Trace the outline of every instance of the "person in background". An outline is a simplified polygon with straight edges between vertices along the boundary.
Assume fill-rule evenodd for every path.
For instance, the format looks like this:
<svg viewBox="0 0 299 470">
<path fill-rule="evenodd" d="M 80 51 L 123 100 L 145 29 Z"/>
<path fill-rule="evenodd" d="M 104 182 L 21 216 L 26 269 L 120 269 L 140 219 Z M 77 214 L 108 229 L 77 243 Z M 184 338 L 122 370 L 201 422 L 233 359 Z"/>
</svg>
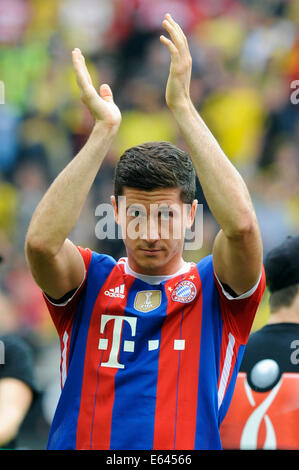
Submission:
<svg viewBox="0 0 299 470">
<path fill-rule="evenodd" d="M 33 404 L 36 393 L 36 387 L 34 381 L 34 366 L 32 352 L 28 344 L 21 338 L 17 335 L 11 334 L 0 335 L 0 347 L 1 351 L 0 356 L 0 449 L 13 449 L 17 448 L 18 442 L 18 434 L 21 426 L 30 409 Z"/>
<path fill-rule="evenodd" d="M 248 343 L 243 359 L 240 370 L 248 373 L 258 361 L 266 358 L 274 360 L 278 365 L 281 372 L 299 372 L 299 354 L 297 354 L 298 360 L 296 360 L 296 347 L 299 348 L 299 236 L 289 237 L 282 243 L 268 252 L 265 261 L 266 282 L 270 295 L 269 299 L 270 315 L 267 324 L 263 327 L 250 335 Z"/>
<path fill-rule="evenodd" d="M 4 295 L 0 294 L 0 449 L 16 449 L 18 445 L 19 430 L 24 420 L 36 399 L 38 394 L 35 382 L 33 351 L 28 343 L 16 332 L 8 326 L 2 314 L 2 309 L 7 308 Z M 4 260 L 0 254 L 0 256 L 0 263 Z"/>
<path fill-rule="evenodd" d="M 264 262 L 269 298 L 270 315 L 267 324 L 250 335 L 237 378 L 235 390 L 229 411 L 221 427 L 221 437 L 224 449 L 238 449 L 247 450 L 262 449 L 299 450 L 298 426 L 299 418 L 299 265 L 299 236 L 288 236 L 284 241 L 270 250 L 267 254 Z"/>
</svg>

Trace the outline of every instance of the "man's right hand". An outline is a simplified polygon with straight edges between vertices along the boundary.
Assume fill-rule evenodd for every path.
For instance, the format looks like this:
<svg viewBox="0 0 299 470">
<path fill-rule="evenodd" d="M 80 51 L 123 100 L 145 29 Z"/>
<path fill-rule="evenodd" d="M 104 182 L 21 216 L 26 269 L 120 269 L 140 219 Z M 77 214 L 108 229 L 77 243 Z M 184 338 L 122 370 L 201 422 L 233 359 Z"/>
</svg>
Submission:
<svg viewBox="0 0 299 470">
<path fill-rule="evenodd" d="M 112 92 L 108 84 L 101 84 L 98 94 L 94 87 L 83 56 L 79 48 L 75 48 L 72 53 L 72 59 L 78 85 L 80 89 L 81 100 L 87 107 L 96 122 L 102 121 L 101 122 L 116 130 L 118 130 L 121 120 L 121 113 L 114 101 Z"/>
<path fill-rule="evenodd" d="M 82 100 L 94 118 L 95 124 L 87 141 L 80 151 L 58 175 L 48 189 L 34 212 L 27 231 L 25 247 L 26 255 L 30 270 L 36 282 L 44 292 L 54 299 L 59 299 L 69 292 L 77 288 L 83 281 L 85 270 L 83 259 L 73 242 L 67 238 L 77 222 L 91 187 L 103 161 L 118 130 L 121 120 L 121 112 L 114 102 L 110 87 L 104 83 L 100 88 L 99 94 L 94 87 L 83 56 L 79 49 L 75 49 L 72 55 L 74 68 L 81 95 Z"/>
</svg>

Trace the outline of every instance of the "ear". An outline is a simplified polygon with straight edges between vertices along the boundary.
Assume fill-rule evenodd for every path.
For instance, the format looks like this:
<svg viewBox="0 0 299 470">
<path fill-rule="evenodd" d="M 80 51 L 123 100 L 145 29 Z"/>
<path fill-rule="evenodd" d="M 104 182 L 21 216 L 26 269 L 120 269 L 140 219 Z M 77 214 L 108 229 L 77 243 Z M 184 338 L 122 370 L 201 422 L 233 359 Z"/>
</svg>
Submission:
<svg viewBox="0 0 299 470">
<path fill-rule="evenodd" d="M 189 230 L 192 226 L 194 221 L 197 208 L 198 204 L 198 200 L 194 199 L 196 200 L 193 200 L 190 210 L 190 211 L 187 218 L 187 227 Z"/>
<path fill-rule="evenodd" d="M 116 223 L 119 224 L 119 214 L 118 207 L 116 201 L 116 199 L 114 195 L 111 195 L 110 198 L 111 203 L 114 209 L 114 215 Z"/>
</svg>

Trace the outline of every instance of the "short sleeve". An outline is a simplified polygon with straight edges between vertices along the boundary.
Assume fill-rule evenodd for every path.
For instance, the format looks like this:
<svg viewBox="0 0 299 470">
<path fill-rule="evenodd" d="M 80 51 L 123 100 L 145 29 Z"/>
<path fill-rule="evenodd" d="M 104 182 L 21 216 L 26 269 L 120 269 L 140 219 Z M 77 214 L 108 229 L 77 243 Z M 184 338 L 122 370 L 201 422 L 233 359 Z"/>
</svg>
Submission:
<svg viewBox="0 0 299 470">
<path fill-rule="evenodd" d="M 92 250 L 78 246 L 77 247 L 83 259 L 85 267 L 85 273 L 82 282 L 74 292 L 72 292 L 71 296 L 63 302 L 58 302 L 56 303 L 54 299 L 49 299 L 47 295 L 43 292 L 43 296 L 57 331 L 60 335 L 71 326 L 79 301 L 81 296 L 83 292 L 92 255 Z"/>
<path fill-rule="evenodd" d="M 255 316 L 262 299 L 265 289 L 266 282 L 265 281 L 265 274 L 264 267 L 262 267 L 261 275 L 256 285 L 249 291 L 237 297 L 234 297 L 227 293 L 214 272 L 214 279 L 217 287 L 222 315 L 223 322 L 241 344 L 246 344 L 250 333 Z"/>
</svg>

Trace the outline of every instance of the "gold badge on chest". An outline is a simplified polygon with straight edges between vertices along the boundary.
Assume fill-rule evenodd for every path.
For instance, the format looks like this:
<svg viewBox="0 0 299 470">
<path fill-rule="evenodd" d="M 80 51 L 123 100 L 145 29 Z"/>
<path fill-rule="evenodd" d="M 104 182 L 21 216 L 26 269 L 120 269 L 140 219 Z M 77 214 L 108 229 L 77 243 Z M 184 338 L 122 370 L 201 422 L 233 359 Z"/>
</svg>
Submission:
<svg viewBox="0 0 299 470">
<path fill-rule="evenodd" d="M 161 298 L 162 298 L 160 290 L 148 290 L 146 291 L 141 291 L 137 293 L 135 298 L 134 305 L 135 310 L 137 310 L 141 312 L 148 312 L 153 310 L 159 307 L 161 303 Z"/>
</svg>

